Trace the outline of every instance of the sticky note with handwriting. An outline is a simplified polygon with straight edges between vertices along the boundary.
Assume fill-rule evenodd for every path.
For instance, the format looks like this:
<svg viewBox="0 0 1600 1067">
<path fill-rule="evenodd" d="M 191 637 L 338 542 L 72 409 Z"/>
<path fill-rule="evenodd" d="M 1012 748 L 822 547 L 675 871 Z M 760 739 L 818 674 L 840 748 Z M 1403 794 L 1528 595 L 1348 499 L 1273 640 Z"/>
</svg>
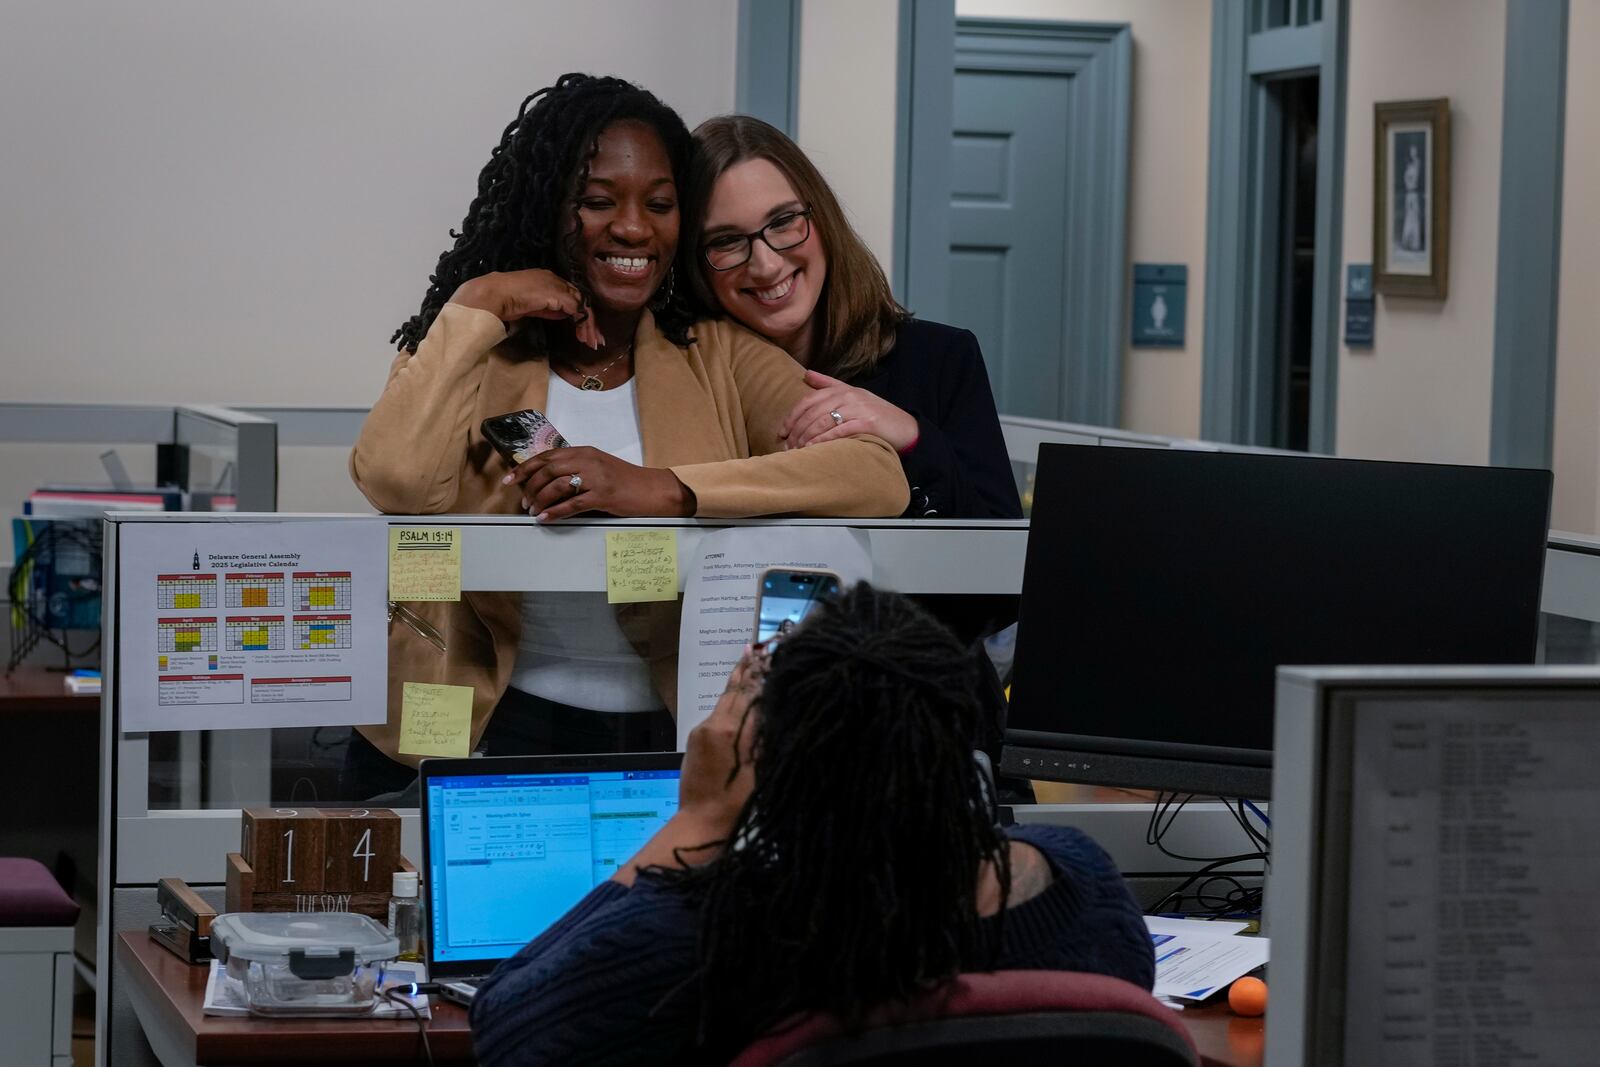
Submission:
<svg viewBox="0 0 1600 1067">
<path fill-rule="evenodd" d="M 609 603 L 632 603 L 676 600 L 678 593 L 678 575 L 675 532 L 671 530 L 615 530 L 606 532 L 607 590 Z"/>
<path fill-rule="evenodd" d="M 406 682 L 404 687 L 398 752 L 413 755 L 467 757 L 470 753 L 473 687 Z"/>
<path fill-rule="evenodd" d="M 389 532 L 389 599 L 396 601 L 460 601 L 461 532 L 458 528 L 393 526 Z"/>
</svg>

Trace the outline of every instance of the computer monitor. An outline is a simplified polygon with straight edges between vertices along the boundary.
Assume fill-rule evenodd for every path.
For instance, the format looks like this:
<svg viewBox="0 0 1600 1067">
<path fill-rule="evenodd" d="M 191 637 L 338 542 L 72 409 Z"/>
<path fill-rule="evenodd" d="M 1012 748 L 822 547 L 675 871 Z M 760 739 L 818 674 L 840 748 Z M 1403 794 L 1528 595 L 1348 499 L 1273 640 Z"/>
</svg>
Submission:
<svg viewBox="0 0 1600 1067">
<path fill-rule="evenodd" d="M 1595 1006 L 1600 1003 L 1593 893 L 1600 876 L 1600 782 L 1593 765 L 1600 746 L 1600 669 L 1544 668 L 1329 669 L 1285 670 L 1279 674 L 1273 801 L 1273 864 L 1267 881 L 1265 931 L 1273 940 L 1265 1058 L 1269 1067 L 1407 1066 L 1452 1063 L 1578 1064 L 1596 1062 Z"/>
<path fill-rule="evenodd" d="M 1270 786 L 1274 670 L 1284 664 L 1528 664 L 1534 660 L 1551 482 L 1549 471 L 1368 461 L 1304 456 L 1043 444 L 1026 559 L 1003 773 L 1033 778 L 1246 797 L 1266 796 Z"/>
<path fill-rule="evenodd" d="M 611 878 L 677 811 L 682 753 L 626 753 L 614 754 L 497 757 L 424 760 L 421 767 L 425 888 L 431 923 L 428 954 L 430 973 L 436 978 L 486 976 L 499 960 L 511 955 L 564 914 L 595 886 Z"/>
</svg>

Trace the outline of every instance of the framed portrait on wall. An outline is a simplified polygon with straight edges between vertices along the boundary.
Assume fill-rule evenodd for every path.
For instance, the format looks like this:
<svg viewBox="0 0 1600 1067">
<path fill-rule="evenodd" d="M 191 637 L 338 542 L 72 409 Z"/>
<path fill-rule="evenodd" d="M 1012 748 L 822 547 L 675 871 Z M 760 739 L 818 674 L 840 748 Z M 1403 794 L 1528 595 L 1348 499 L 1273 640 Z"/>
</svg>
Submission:
<svg viewBox="0 0 1600 1067">
<path fill-rule="evenodd" d="M 1448 98 L 1375 103 L 1374 281 L 1376 291 L 1388 295 L 1446 298 L 1448 290 L 1450 195 L 1450 112 Z"/>
</svg>

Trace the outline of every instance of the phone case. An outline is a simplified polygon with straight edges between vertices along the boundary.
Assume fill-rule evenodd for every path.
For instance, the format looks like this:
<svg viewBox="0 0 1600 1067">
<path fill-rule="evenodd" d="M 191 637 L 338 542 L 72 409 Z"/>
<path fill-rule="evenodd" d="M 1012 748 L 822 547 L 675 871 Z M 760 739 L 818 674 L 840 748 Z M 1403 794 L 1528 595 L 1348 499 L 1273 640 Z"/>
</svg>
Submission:
<svg viewBox="0 0 1600 1067">
<path fill-rule="evenodd" d="M 759 643 L 765 640 L 770 648 L 776 647 L 775 643 L 790 632 L 795 624 L 794 620 L 785 620 L 778 628 L 775 634 L 763 635 L 763 605 L 768 595 L 766 587 L 769 578 L 776 576 L 803 575 L 813 578 L 818 585 L 818 590 L 812 597 L 837 595 L 842 587 L 841 580 L 835 572 L 823 569 L 795 567 L 769 568 L 761 573 L 758 579 L 758 588 L 754 641 Z"/>
<path fill-rule="evenodd" d="M 542 412 L 533 408 L 487 418 L 480 425 L 481 432 L 507 462 L 516 465 L 548 449 L 569 447 L 568 443 Z"/>
</svg>

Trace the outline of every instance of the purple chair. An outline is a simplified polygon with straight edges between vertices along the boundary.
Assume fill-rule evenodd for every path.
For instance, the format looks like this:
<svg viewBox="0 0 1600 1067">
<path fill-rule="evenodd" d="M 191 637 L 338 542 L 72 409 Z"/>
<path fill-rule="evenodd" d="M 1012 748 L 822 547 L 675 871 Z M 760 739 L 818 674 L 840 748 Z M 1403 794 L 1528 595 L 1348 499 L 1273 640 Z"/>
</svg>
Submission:
<svg viewBox="0 0 1600 1067">
<path fill-rule="evenodd" d="M 1198 1067 L 1199 1055 L 1177 1013 L 1157 1002 L 1148 992 L 1128 982 L 1097 974 L 1049 971 L 1006 971 L 959 976 L 948 986 L 913 1003 L 873 1012 L 865 1030 L 851 1037 L 832 1016 L 804 1015 L 746 1048 L 729 1067 L 829 1067 L 855 1065 L 938 1067 L 979 1063 L 1065 1063 L 1127 1067 Z"/>
<path fill-rule="evenodd" d="M 0 993 L 0 1034 L 4 1034 L 4 1062 L 70 1067 L 72 1004 L 74 973 L 74 925 L 81 910 L 43 865 L 32 859 L 0 857 Z"/>
</svg>

